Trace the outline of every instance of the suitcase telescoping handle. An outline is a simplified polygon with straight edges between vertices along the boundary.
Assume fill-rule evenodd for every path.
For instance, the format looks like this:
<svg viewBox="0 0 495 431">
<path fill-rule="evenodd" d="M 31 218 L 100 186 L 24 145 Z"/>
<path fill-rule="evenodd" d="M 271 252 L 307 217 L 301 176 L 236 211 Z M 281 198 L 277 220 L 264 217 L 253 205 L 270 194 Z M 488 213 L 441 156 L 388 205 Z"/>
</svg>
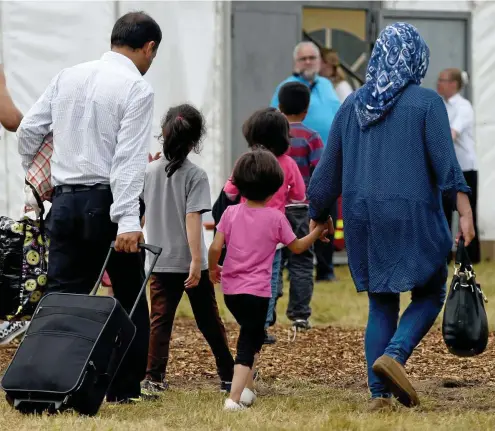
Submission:
<svg viewBox="0 0 495 431">
<path fill-rule="evenodd" d="M 132 309 L 129 314 L 129 317 L 133 318 L 132 317 L 141 297 L 145 290 L 159 256 L 162 252 L 162 248 L 152 245 L 142 243 L 138 244 L 141 249 L 145 249 L 151 252 L 154 256 L 149 269 L 145 277 L 145 279 L 142 285 Z M 93 289 L 90 294 L 95 295 L 99 288 L 112 253 L 114 250 L 115 245 L 115 241 L 112 241 L 103 266 L 97 281 Z"/>
</svg>

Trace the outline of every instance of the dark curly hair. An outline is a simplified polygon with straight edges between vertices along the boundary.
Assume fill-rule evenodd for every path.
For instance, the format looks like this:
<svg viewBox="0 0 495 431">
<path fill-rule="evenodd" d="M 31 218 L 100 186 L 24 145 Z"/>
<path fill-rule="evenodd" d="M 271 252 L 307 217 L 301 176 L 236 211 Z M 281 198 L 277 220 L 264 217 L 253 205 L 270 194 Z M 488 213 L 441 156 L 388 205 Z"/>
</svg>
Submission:
<svg viewBox="0 0 495 431">
<path fill-rule="evenodd" d="M 198 154 L 201 149 L 201 142 L 206 132 L 204 118 L 201 112 L 194 107 L 188 104 L 184 104 L 170 108 L 162 121 L 162 133 L 159 138 L 162 140 L 163 152 L 164 156 L 169 162 L 165 169 L 169 178 L 180 168 L 190 152 L 193 151 Z"/>
<path fill-rule="evenodd" d="M 263 147 L 271 152 L 277 157 L 286 153 L 290 145 L 290 138 L 289 133 L 290 127 L 288 121 L 284 115 L 273 107 L 256 110 L 246 121 L 243 125 L 242 130 L 244 136 L 250 148 L 256 148 Z"/>
<path fill-rule="evenodd" d="M 284 173 L 279 163 L 274 154 L 269 151 L 260 149 L 254 149 L 253 151 L 246 153 L 239 158 L 235 165 L 232 176 L 232 183 L 238 188 L 240 195 L 249 200 L 261 202 L 276 193 L 283 184 L 284 180 Z"/>
</svg>

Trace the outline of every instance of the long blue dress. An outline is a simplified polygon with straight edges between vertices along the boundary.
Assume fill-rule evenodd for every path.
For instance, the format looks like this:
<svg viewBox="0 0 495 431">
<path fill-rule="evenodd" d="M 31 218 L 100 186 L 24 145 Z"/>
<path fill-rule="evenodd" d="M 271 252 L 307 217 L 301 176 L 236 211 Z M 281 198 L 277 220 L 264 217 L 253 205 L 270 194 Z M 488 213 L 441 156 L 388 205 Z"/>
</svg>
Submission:
<svg viewBox="0 0 495 431">
<path fill-rule="evenodd" d="M 446 192 L 454 199 L 458 191 L 469 192 L 454 151 L 446 108 L 441 98 L 434 91 L 411 84 L 405 88 L 395 104 L 382 120 L 367 128 L 359 127 L 354 105 L 355 93 L 347 98 L 335 117 L 323 156 L 313 174 L 308 190 L 311 218 L 315 220 L 327 219 L 332 204 L 342 194 L 345 238 L 350 270 L 358 292 L 387 293 L 405 292 L 424 285 L 445 263 L 452 246 L 452 239 L 442 207 L 441 194 Z"/>
</svg>

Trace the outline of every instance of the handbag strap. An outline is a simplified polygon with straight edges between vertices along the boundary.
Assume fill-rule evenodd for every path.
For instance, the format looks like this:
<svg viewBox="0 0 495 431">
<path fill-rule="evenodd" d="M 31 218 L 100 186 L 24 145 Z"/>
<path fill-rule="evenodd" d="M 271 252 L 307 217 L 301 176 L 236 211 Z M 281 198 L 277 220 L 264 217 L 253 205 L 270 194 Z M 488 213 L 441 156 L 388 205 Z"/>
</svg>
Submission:
<svg viewBox="0 0 495 431">
<path fill-rule="evenodd" d="M 455 263 L 456 267 L 461 271 L 467 270 L 472 271 L 472 263 L 471 261 L 465 245 L 465 240 L 461 235 L 458 245 L 455 257 Z"/>
<path fill-rule="evenodd" d="M 38 193 L 37 189 L 26 179 L 25 180 L 25 184 L 29 186 L 31 189 L 35 198 L 37 203 L 40 210 L 39 214 L 40 232 L 44 239 L 45 238 L 46 238 L 45 230 L 45 226 L 44 213 L 45 211 L 42 199 L 41 198 Z"/>
</svg>

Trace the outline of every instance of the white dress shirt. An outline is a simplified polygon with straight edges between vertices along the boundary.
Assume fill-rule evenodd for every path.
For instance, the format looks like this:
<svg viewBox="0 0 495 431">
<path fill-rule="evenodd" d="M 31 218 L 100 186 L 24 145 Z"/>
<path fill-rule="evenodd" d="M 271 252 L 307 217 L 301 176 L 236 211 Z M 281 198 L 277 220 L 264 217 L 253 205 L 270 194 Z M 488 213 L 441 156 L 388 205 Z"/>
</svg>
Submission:
<svg viewBox="0 0 495 431">
<path fill-rule="evenodd" d="M 445 102 L 448 114 L 450 126 L 457 134 L 454 144 L 456 155 L 460 166 L 463 171 L 470 171 L 477 170 L 477 159 L 475 150 L 474 133 L 474 111 L 470 102 L 458 93 Z"/>
<path fill-rule="evenodd" d="M 110 184 L 114 200 L 110 213 L 111 220 L 118 224 L 118 233 L 141 231 L 138 199 L 143 189 L 147 158 L 151 135 L 154 93 L 132 61 L 124 55 L 111 51 L 104 54 L 100 60 L 84 63 L 63 70 L 54 78 L 44 93 L 23 119 L 17 133 L 19 152 L 26 172 L 52 124 L 54 135 L 54 151 L 51 161 L 52 185 L 81 185 Z"/>
<path fill-rule="evenodd" d="M 345 79 L 334 86 L 336 92 L 340 102 L 343 103 L 349 95 L 353 93 L 353 88 Z"/>
</svg>

